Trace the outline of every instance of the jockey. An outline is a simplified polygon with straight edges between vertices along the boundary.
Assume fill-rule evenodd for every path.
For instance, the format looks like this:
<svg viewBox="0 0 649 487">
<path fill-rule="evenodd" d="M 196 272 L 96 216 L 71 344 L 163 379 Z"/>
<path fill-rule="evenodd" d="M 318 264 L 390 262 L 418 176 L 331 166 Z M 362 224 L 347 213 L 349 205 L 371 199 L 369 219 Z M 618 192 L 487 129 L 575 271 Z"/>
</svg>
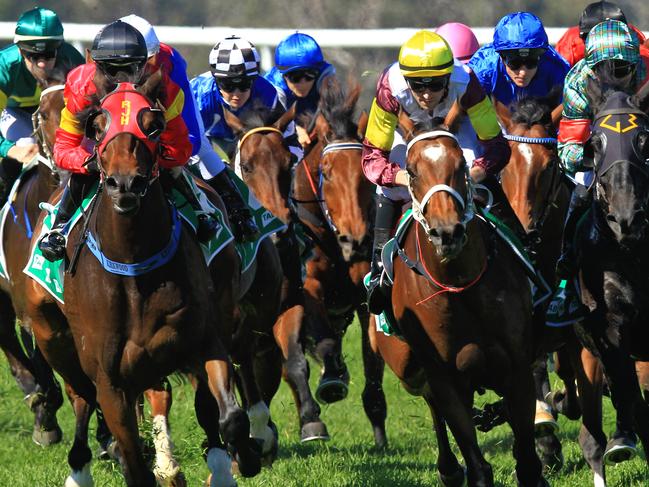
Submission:
<svg viewBox="0 0 649 487">
<path fill-rule="evenodd" d="M 14 43 L 0 51 L 0 110 L 2 114 L 0 121 L 0 157 L 2 161 L 0 168 L 0 178 L 3 182 L 4 200 L 13 183 L 20 173 L 22 164 L 30 163 L 39 153 L 39 147 L 31 137 L 33 130 L 31 116 L 39 104 L 41 89 L 38 80 L 46 80 L 56 68 L 63 68 L 69 69 L 83 63 L 83 57 L 74 47 L 63 40 L 63 27 L 56 13 L 48 9 L 36 7 L 23 13 L 16 24 Z"/>
<path fill-rule="evenodd" d="M 466 157 L 470 159 L 470 153 L 479 156 L 472 162 L 471 179 L 486 185 L 493 194 L 503 218 L 512 226 L 520 225 L 495 177 L 509 160 L 510 149 L 501 132 L 494 109 L 473 72 L 459 61 L 454 60 L 450 46 L 440 35 L 422 29 L 402 46 L 398 61 L 387 67 L 378 78 L 376 95 L 372 103 L 363 149 L 362 164 L 366 177 L 377 186 L 378 193 L 370 284 L 368 290 L 368 306 L 372 313 L 379 314 L 387 304 L 387 298 L 378 286 L 382 269 L 381 250 L 389 238 L 400 212 L 401 205 L 410 199 L 407 188 L 408 176 L 405 167 L 405 144 L 400 134 L 396 131 L 399 111 L 402 110 L 415 120 L 430 120 L 447 115 L 455 101 L 469 114 L 460 123 L 457 135 Z"/>
<path fill-rule="evenodd" d="M 551 101 L 553 107 L 561 104 L 561 89 L 570 65 L 549 45 L 547 35 L 540 19 L 529 12 L 515 12 L 507 15 L 500 20 L 495 28 L 493 42 L 480 48 L 472 58 L 469 63 L 487 94 L 506 106 L 523 98 L 532 97 L 546 97 L 555 89 L 557 98 Z"/>
<path fill-rule="evenodd" d="M 444 38 L 452 49 L 454 57 L 466 65 L 473 55 L 479 48 L 479 43 L 474 33 L 471 28 L 462 23 L 454 22 L 450 22 L 440 26 L 434 31 Z"/>
<path fill-rule="evenodd" d="M 277 89 L 267 80 L 259 75 L 260 71 L 259 65 L 260 59 L 258 52 L 253 44 L 233 35 L 216 44 L 209 54 L 210 71 L 204 73 L 191 80 L 191 88 L 198 105 L 198 109 L 208 137 L 218 148 L 224 158 L 231 159 L 236 151 L 237 138 L 225 121 L 223 113 L 225 109 L 239 117 L 245 110 L 261 106 L 282 114 L 286 109 L 281 103 Z M 303 150 L 298 141 L 295 130 L 295 123 L 291 121 L 283 135 L 295 161 L 300 161 L 303 156 Z"/>
<path fill-rule="evenodd" d="M 591 30 L 586 39 L 586 57 L 573 66 L 565 80 L 563 110 L 558 139 L 559 154 L 564 171 L 572 175 L 579 171 L 583 157 L 583 146 L 590 135 L 590 125 L 593 115 L 585 90 L 589 79 L 597 80 L 603 73 L 611 73 L 625 88 L 630 93 L 634 93 L 647 79 L 649 67 L 640 57 L 638 39 L 624 22 L 609 19 L 597 25 Z M 590 196 L 587 187 L 592 183 L 592 171 L 576 174 L 577 185 L 573 193 L 564 228 L 562 254 L 557 264 L 557 276 L 568 281 L 565 290 L 559 292 L 551 304 L 547 320 L 552 323 L 568 323 L 577 321 L 583 317 L 572 282 L 578 266 L 576 251 L 573 247 L 573 240 L 578 221 L 590 205 Z M 560 313 L 560 309 L 569 310 L 569 313 Z M 560 305 L 565 299 L 565 306 Z"/>
<path fill-rule="evenodd" d="M 556 49 L 569 63 L 572 66 L 585 57 L 585 39 L 592 28 L 599 23 L 608 20 L 618 20 L 628 25 L 634 33 L 638 36 L 640 45 L 640 55 L 644 58 L 649 58 L 649 49 L 643 45 L 646 39 L 643 33 L 634 26 L 628 24 L 624 13 L 616 4 L 606 1 L 600 1 L 589 4 L 582 13 L 579 21 L 579 25 L 570 27 L 556 44 Z"/>
<path fill-rule="evenodd" d="M 100 71 L 110 83 L 128 82 L 137 83 L 142 79 L 147 65 L 148 53 L 145 40 L 138 30 L 127 23 L 118 20 L 102 28 L 94 39 L 90 53 L 94 62 L 84 64 L 76 68 L 68 74 L 64 94 L 66 105 L 62 111 L 60 125 L 57 130 L 54 148 L 54 158 L 58 167 L 73 172 L 62 195 L 52 230 L 43 236 L 38 245 L 46 259 L 53 261 L 64 258 L 66 240 L 64 234 L 65 226 L 76 210 L 85 193 L 96 177 L 97 171 L 93 142 L 84 138 L 84 132 L 76 116 L 90 106 L 92 97 L 98 91 L 94 81 L 96 70 Z M 187 127 L 181 115 L 184 99 L 182 90 L 172 82 L 163 70 L 163 81 L 166 92 L 165 116 L 167 124 L 160 138 L 162 156 L 158 159 L 161 168 L 170 169 L 185 165 L 191 155 L 192 149 Z M 200 204 L 180 172 L 174 171 L 172 179 L 177 189 L 185 196 L 197 212 L 201 211 Z"/>
<path fill-rule="evenodd" d="M 197 169 L 197 173 L 221 196 L 227 208 L 229 220 L 236 239 L 240 242 L 254 240 L 258 235 L 258 229 L 250 212 L 236 186 L 232 181 L 225 170 L 225 165 L 221 156 L 214 151 L 207 137 L 203 122 L 186 73 L 186 62 L 178 51 L 164 43 L 160 43 L 154 29 L 148 21 L 136 15 L 130 15 L 119 19 L 137 28 L 146 41 L 150 67 L 162 67 L 163 71 L 178 85 L 184 94 L 184 103 L 182 117 L 189 130 L 189 137 L 192 144 L 192 158 L 188 163 Z M 211 234 L 212 230 L 207 228 L 207 233 Z M 213 219 L 207 222 L 212 223 Z"/>
<path fill-rule="evenodd" d="M 335 68 L 330 64 L 325 62 L 321 49 L 315 40 L 307 34 L 297 32 L 290 35 L 279 43 L 275 51 L 275 66 L 264 77 L 272 83 L 277 89 L 284 105 L 288 107 L 297 101 L 296 112 L 297 116 L 308 113 L 316 113 L 320 97 L 319 90 L 326 78 L 335 75 Z M 304 146 L 310 144 L 309 129 L 297 125 L 298 141 Z"/>
</svg>

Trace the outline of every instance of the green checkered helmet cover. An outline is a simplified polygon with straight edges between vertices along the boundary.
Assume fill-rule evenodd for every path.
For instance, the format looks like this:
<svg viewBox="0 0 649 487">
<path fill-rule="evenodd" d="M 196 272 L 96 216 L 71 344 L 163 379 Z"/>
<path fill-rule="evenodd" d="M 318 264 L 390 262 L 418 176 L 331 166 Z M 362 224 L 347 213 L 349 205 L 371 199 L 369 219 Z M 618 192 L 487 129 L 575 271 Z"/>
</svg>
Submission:
<svg viewBox="0 0 649 487">
<path fill-rule="evenodd" d="M 590 32 L 586 40 L 586 63 L 591 69 L 600 62 L 607 60 L 620 60 L 629 62 L 635 64 L 640 60 L 639 45 L 639 41 L 636 34 L 630 30 L 628 26 L 622 22 L 613 20 L 598 23 Z"/>
<path fill-rule="evenodd" d="M 51 10 L 39 7 L 35 7 L 21 15 L 17 23 L 15 33 L 14 42 L 19 44 L 20 47 L 30 51 L 40 52 L 50 50 L 59 46 L 63 40 L 63 27 L 56 13 Z"/>
</svg>

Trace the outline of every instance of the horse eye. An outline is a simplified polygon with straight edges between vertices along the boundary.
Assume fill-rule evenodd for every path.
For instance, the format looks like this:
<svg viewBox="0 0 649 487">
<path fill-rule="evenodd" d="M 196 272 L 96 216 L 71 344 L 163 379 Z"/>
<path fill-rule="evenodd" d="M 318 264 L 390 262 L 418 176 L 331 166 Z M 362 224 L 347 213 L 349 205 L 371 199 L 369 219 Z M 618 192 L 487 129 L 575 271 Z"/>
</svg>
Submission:
<svg viewBox="0 0 649 487">
<path fill-rule="evenodd" d="M 417 177 L 417 175 L 411 167 L 407 167 L 406 170 L 411 179 L 413 179 Z"/>
<path fill-rule="evenodd" d="M 242 172 L 248 174 L 253 172 L 253 170 L 251 166 L 248 162 L 241 161 L 240 164 L 240 165 Z"/>
</svg>

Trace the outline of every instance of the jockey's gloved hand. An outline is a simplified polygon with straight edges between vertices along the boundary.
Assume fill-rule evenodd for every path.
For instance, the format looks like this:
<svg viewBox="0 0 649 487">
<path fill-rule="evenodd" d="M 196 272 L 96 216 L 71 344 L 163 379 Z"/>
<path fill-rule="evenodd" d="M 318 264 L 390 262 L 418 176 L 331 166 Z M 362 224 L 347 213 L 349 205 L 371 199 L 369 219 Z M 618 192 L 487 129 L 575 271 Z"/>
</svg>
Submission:
<svg viewBox="0 0 649 487">
<path fill-rule="evenodd" d="M 98 174 L 100 171 L 98 161 L 98 156 L 97 152 L 95 152 L 85 161 L 84 166 L 89 174 Z"/>
</svg>

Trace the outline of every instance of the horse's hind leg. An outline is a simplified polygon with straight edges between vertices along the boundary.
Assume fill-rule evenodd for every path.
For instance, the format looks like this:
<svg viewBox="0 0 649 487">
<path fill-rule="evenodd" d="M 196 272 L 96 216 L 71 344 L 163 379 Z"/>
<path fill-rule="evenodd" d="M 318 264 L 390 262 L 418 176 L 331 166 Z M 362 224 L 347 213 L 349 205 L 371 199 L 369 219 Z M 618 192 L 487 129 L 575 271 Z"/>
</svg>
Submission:
<svg viewBox="0 0 649 487">
<path fill-rule="evenodd" d="M 186 485 L 184 476 L 180 470 L 180 466 L 173 455 L 174 446 L 171 439 L 171 434 L 168 422 L 168 418 L 172 403 L 172 390 L 169 380 L 165 379 L 158 384 L 144 393 L 145 396 L 151 407 L 152 429 L 156 458 L 153 472 L 160 486 L 177 487 Z"/>
<path fill-rule="evenodd" d="M 541 359 L 535 362 L 532 369 L 536 395 L 536 410 L 535 423 L 536 447 L 544 468 L 550 471 L 557 471 L 562 467 L 563 463 L 562 447 L 560 442 L 556 435 L 558 424 L 555 419 L 546 398 L 550 396 L 551 392 L 547 367 L 547 360 L 544 353 Z"/>
<path fill-rule="evenodd" d="M 637 361 L 636 364 L 636 373 L 638 377 L 639 384 L 644 397 L 645 401 L 649 403 L 649 362 Z"/>
<path fill-rule="evenodd" d="M 560 348 L 556 353 L 555 367 L 557 375 L 562 379 L 565 388 L 564 391 L 557 392 L 551 405 L 571 420 L 577 420 L 581 416 L 581 412 L 577 395 L 577 390 L 575 382 L 576 378 L 575 368 L 570 357 L 573 352 L 568 350 L 568 345 Z"/>
<path fill-rule="evenodd" d="M 376 327 L 374 318 L 370 319 L 365 306 L 360 306 L 357 311 L 362 334 L 362 350 L 365 384 L 362 394 L 363 407 L 373 429 L 375 444 L 377 448 L 386 448 L 388 442 L 385 427 L 385 422 L 387 415 L 387 405 L 382 386 L 385 363 L 379 354 L 375 352 L 370 342 L 370 334 L 376 332 L 368 327 Z"/>
<path fill-rule="evenodd" d="M 90 468 L 92 456 L 88 443 L 88 427 L 90 418 L 94 408 L 88 402 L 75 392 L 73 388 L 68 384 L 66 384 L 66 392 L 73 408 L 75 416 L 75 431 L 73 444 L 68 455 L 68 462 L 72 472 L 66 480 L 65 486 L 84 487 L 93 487 L 93 481 Z"/>
</svg>

